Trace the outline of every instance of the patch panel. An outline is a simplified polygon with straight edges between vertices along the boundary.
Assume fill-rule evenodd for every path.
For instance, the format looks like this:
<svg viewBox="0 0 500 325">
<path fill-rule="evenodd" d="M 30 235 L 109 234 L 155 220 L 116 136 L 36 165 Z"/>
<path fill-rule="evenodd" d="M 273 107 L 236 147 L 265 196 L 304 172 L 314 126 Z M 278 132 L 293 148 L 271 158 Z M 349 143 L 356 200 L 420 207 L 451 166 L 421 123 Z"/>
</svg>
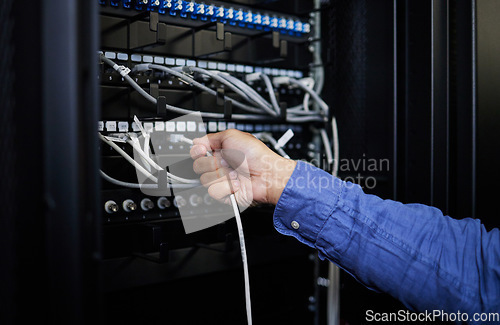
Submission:
<svg viewBox="0 0 500 325">
<path fill-rule="evenodd" d="M 108 58 L 119 61 L 129 62 L 129 60 L 134 63 L 153 63 L 168 66 L 194 66 L 211 70 L 246 73 L 261 72 L 271 76 L 285 76 L 297 78 L 299 79 L 304 77 L 304 71 L 289 69 L 278 69 L 269 67 L 238 64 L 223 62 L 200 60 L 194 60 L 187 58 L 183 58 L 167 57 L 155 55 L 147 55 L 136 53 L 129 56 L 127 53 L 110 51 L 101 52 Z"/>
<path fill-rule="evenodd" d="M 119 188 L 113 189 L 109 188 L 103 192 L 103 196 L 106 201 L 103 205 L 103 215 L 105 224 L 141 223 L 147 221 L 157 221 L 169 219 L 172 220 L 179 220 L 180 216 L 178 208 L 186 207 L 197 208 L 202 205 L 209 207 L 213 204 L 213 199 L 206 193 L 202 195 L 193 194 L 186 197 L 181 194 L 176 196 L 163 196 L 157 197 L 149 196 L 145 196 L 134 191 Z"/>
<path fill-rule="evenodd" d="M 304 131 L 304 126 L 299 124 L 264 124 L 242 123 L 219 121 L 220 122 L 212 121 L 198 124 L 193 121 L 182 122 L 158 121 L 141 123 L 144 128 L 156 131 L 165 131 L 166 135 L 177 133 L 186 133 L 188 136 L 190 132 L 202 132 L 206 130 L 209 133 L 224 131 L 228 129 L 235 129 L 251 133 L 256 132 L 285 132 L 289 129 L 299 134 Z M 139 130 L 137 123 L 124 121 L 98 121 L 98 130 L 101 132 L 138 132 Z M 116 127 L 118 124 L 118 130 Z"/>
<path fill-rule="evenodd" d="M 241 28 L 268 31 L 274 30 L 287 35 L 300 37 L 311 33 L 311 24 L 296 17 L 279 16 L 268 13 L 255 13 L 250 9 L 227 7 L 220 5 L 201 3 L 193 1 L 173 0 L 109 0 L 109 7 L 116 8 L 134 9 L 139 12 L 146 10 L 173 17 L 178 17 L 195 21 L 199 20 L 203 22 L 220 22 L 232 26 L 237 26 Z M 108 6 L 107 0 L 99 0 L 100 6 Z"/>
<path fill-rule="evenodd" d="M 139 223 L 146 221 L 162 220 L 179 218 L 179 214 L 177 209 L 173 209 L 174 205 L 174 197 L 151 197 L 142 195 L 132 190 L 115 188 L 102 191 L 104 201 L 103 208 L 103 216 L 105 224 Z"/>
</svg>

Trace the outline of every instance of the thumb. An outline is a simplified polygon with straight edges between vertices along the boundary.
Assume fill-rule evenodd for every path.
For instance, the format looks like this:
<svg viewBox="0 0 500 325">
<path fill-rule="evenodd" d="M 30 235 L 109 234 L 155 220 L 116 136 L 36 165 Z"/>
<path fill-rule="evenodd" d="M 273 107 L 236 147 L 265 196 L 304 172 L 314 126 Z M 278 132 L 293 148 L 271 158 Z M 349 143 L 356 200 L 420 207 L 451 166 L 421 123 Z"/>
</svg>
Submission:
<svg viewBox="0 0 500 325">
<path fill-rule="evenodd" d="M 196 145 L 201 145 L 205 146 L 206 149 L 210 151 L 213 150 L 219 150 L 223 148 L 223 144 L 224 140 L 228 137 L 228 135 L 227 131 L 222 131 L 224 132 L 212 133 L 207 135 L 203 137 L 194 139 L 193 142 Z"/>
</svg>

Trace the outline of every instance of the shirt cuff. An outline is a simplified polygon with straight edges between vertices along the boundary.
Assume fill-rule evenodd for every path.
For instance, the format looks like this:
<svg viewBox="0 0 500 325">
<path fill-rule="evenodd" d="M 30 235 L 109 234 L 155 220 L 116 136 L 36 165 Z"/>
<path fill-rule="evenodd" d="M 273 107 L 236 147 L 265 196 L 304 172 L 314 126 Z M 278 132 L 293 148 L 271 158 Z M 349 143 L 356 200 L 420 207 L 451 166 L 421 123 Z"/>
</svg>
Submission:
<svg viewBox="0 0 500 325">
<path fill-rule="evenodd" d="M 286 186 L 275 208 L 273 219 L 276 230 L 282 234 L 292 236 L 296 238 L 301 242 L 312 247 L 315 247 L 316 240 L 326 221 L 336 208 L 340 196 L 345 185 L 343 181 L 320 169 L 302 161 L 298 161 L 297 165 Z"/>
</svg>

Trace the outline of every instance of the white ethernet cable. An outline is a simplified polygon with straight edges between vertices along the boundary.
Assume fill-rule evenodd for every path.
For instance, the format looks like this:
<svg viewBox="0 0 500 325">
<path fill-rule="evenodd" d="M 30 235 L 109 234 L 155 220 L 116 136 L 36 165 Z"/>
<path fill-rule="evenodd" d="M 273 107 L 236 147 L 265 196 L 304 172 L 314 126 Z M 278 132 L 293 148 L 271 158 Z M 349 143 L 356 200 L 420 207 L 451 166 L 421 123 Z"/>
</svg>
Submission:
<svg viewBox="0 0 500 325">
<path fill-rule="evenodd" d="M 310 96 L 311 96 L 307 91 L 304 96 L 303 103 L 304 112 L 305 111 L 310 111 L 309 108 L 309 104 Z M 305 86 L 306 86 L 311 89 L 313 89 L 315 84 L 314 79 L 310 78 L 303 78 L 307 80 L 308 81 L 304 81 Z"/>
<path fill-rule="evenodd" d="M 281 109 L 277 101 L 276 95 L 273 88 L 272 83 L 270 79 L 267 75 L 260 72 L 256 72 L 251 74 L 247 74 L 245 78 L 247 82 L 251 82 L 260 79 L 265 83 L 267 91 L 271 101 L 272 107 L 278 116 L 280 114 L 281 110 Z M 247 85 L 249 88 L 253 90 L 254 89 Z"/>
<path fill-rule="evenodd" d="M 338 130 L 336 120 L 334 116 L 333 116 L 331 121 L 332 125 L 332 129 L 333 143 L 334 152 L 332 156 L 331 146 L 326 130 L 322 129 L 321 134 L 322 140 L 324 144 L 325 150 L 327 156 L 327 160 L 329 164 L 333 162 L 332 173 L 336 177 L 338 173 L 339 159 L 339 149 Z M 283 84 L 294 84 L 298 86 L 304 90 L 308 94 L 317 102 L 327 116 L 329 112 L 329 107 L 319 96 L 313 89 L 308 87 L 304 82 L 297 80 L 293 78 L 285 77 L 277 77 L 272 80 L 276 85 Z"/>
<path fill-rule="evenodd" d="M 154 104 L 157 104 L 157 99 L 150 95 L 129 76 L 130 69 L 123 66 L 119 66 L 112 61 L 101 54 L 101 60 L 115 69 L 124 79 L 128 83 L 140 94 L 149 101 Z M 294 113 L 287 116 L 287 121 L 292 122 L 303 122 L 324 121 L 324 117 L 318 115 L 304 116 L 296 114 L 300 116 L 295 116 L 295 112 L 291 111 Z M 267 115 L 237 114 L 233 114 L 232 118 L 236 120 L 264 120 L 269 119 Z M 166 109 L 175 113 L 185 115 L 193 113 L 192 110 L 182 108 L 167 104 Z M 202 117 L 221 119 L 225 118 L 223 113 L 200 112 Z M 184 75 L 186 78 L 190 78 L 188 76 Z M 165 68 L 167 67 L 159 66 Z"/>
<path fill-rule="evenodd" d="M 117 145 L 112 141 L 107 138 L 100 133 L 98 133 L 100 139 L 104 142 L 109 145 L 114 149 L 140 172 L 149 179 L 155 183 L 159 180 L 155 177 L 142 166 L 133 159 L 124 151 Z"/>
<path fill-rule="evenodd" d="M 332 117 L 332 127 L 333 149 L 333 155 L 332 152 L 331 145 L 325 128 L 320 130 L 322 141 L 324 145 L 327 161 L 329 165 L 333 163 L 332 172 L 333 176 L 337 177 L 338 173 L 339 161 L 339 146 L 338 131 L 336 119 L 335 117 Z"/>
<path fill-rule="evenodd" d="M 332 164 L 334 159 L 333 158 L 331 146 L 330 142 L 328 138 L 328 135 L 325 129 L 321 129 L 320 132 L 323 144 L 324 144 L 325 151 L 327 159 L 328 165 L 329 166 Z"/>
<path fill-rule="evenodd" d="M 244 271 L 245 292 L 245 296 L 247 316 L 248 325 L 252 325 L 251 306 L 250 285 L 249 280 L 248 261 L 247 261 L 245 241 L 242 222 L 237 203 L 234 194 L 230 194 L 230 200 L 232 205 L 236 220 L 238 231 L 241 253 Z M 154 189 L 159 187 L 153 184 L 136 184 L 119 181 L 107 175 L 101 169 L 101 174 L 103 178 L 112 183 L 121 186 L 132 188 L 149 188 Z M 135 166 L 142 168 L 143 167 L 138 164 L 126 153 L 113 142 L 107 139 L 99 133 L 102 140 L 111 145 L 125 157 L 130 162 Z M 181 141 L 192 145 L 193 141 L 180 134 L 173 134 L 170 141 L 177 142 Z M 170 187 L 174 188 L 190 187 L 194 184 L 170 184 Z M 208 151 L 206 155 L 211 155 Z M 144 172 L 148 172 L 144 170 Z"/>
<path fill-rule="evenodd" d="M 158 185 L 154 184 L 145 184 L 131 183 L 118 180 L 106 174 L 104 171 L 100 170 L 101 176 L 107 181 L 113 184 L 123 187 L 137 189 L 158 189 Z M 190 188 L 198 186 L 200 184 L 167 184 L 167 188 Z"/>
<path fill-rule="evenodd" d="M 127 70 L 129 71 L 131 70 L 122 66 L 119 66 L 112 61 L 101 54 L 101 60 L 112 67 L 121 74 L 124 79 L 128 83 L 139 93 L 146 99 L 154 104 L 157 104 L 157 99 L 152 96 L 139 86 L 128 74 Z M 184 115 L 191 114 L 193 111 L 186 109 L 181 108 L 167 104 L 166 109 L 176 113 Z M 224 118 L 224 115 L 219 113 L 214 113 L 202 112 L 202 117 L 217 118 Z M 233 115 L 234 118 L 245 119 L 259 119 L 263 116 L 253 115 L 241 115 L 238 117 L 235 115 Z"/>
<path fill-rule="evenodd" d="M 276 94 L 273 89 L 271 80 L 270 79 L 267 75 L 261 73 L 260 76 L 260 77 L 264 82 L 268 91 L 269 96 L 272 104 L 275 110 L 279 115 L 281 111 L 281 108 L 278 103 L 277 101 Z"/>
<path fill-rule="evenodd" d="M 189 85 L 199 88 L 212 95 L 217 97 L 217 92 L 200 83 L 193 79 L 189 74 L 191 69 L 196 67 L 187 67 L 185 66 L 173 68 L 173 69 L 159 65 L 153 64 L 148 64 L 151 68 L 166 72 L 176 76 L 181 79 L 189 83 Z M 258 107 L 250 106 L 224 95 L 225 99 L 232 102 L 235 106 L 247 111 L 255 113 L 262 114 L 265 108 L 261 105 Z M 217 82 L 218 81 L 233 89 L 235 88 L 234 85 L 229 86 L 230 83 L 220 78 L 217 78 Z M 243 98 L 247 99 L 248 97 L 243 94 Z M 241 91 L 239 94 L 241 95 Z M 248 100 L 250 102 L 252 101 Z"/>
<path fill-rule="evenodd" d="M 149 153 L 149 149 L 150 133 L 146 130 L 144 128 L 140 122 L 136 115 L 134 115 L 134 120 L 141 133 L 144 138 L 144 142 L 143 149 L 144 153 L 149 157 L 150 157 Z M 129 134 L 129 136 L 134 137 L 132 136 L 136 134 Z M 143 162 L 144 164 L 144 160 L 142 157 Z"/>
<path fill-rule="evenodd" d="M 99 133 L 98 134 L 101 140 L 109 145 L 119 153 L 123 157 L 145 176 L 149 179 L 155 183 L 158 183 L 158 179 L 154 176 L 142 166 L 138 163 L 117 145 L 111 139 L 106 137 Z M 188 179 L 177 176 L 167 172 L 167 180 L 174 183 L 187 184 L 192 184 L 196 185 L 199 184 L 199 180 L 195 179 Z M 158 170 L 164 170 L 160 166 L 155 163 L 150 157 L 146 155 L 138 143 L 134 145 L 132 141 L 131 144 L 138 153 L 143 158 L 153 167 Z M 123 140 L 128 142 L 129 140 Z"/>
<path fill-rule="evenodd" d="M 241 254 L 243 264 L 244 272 L 245 292 L 245 296 L 247 316 L 247 321 L 248 325 L 252 325 L 251 301 L 249 277 L 248 264 L 246 252 L 245 242 L 242 223 L 241 218 L 236 200 L 234 194 L 230 194 L 230 200 L 232 205 L 236 220 L 237 225 L 240 244 Z"/>
<path fill-rule="evenodd" d="M 260 105 L 266 112 L 272 116 L 277 116 L 278 114 L 266 100 L 251 87 L 247 84 L 240 80 L 224 72 L 217 73 L 223 78 L 232 83 L 238 87 L 243 91 L 247 92 L 252 99 L 254 101 L 260 104 Z"/>
<path fill-rule="evenodd" d="M 230 200 L 236 220 L 239 238 L 241 254 L 243 265 L 244 272 L 245 294 L 246 309 L 247 315 L 247 319 L 248 325 L 252 325 L 251 302 L 249 276 L 248 264 L 246 250 L 242 221 L 235 196 L 232 192 L 230 195 Z M 193 141 L 180 134 L 171 134 L 171 142 L 177 142 L 181 141 L 192 145 Z M 211 153 L 207 151 L 207 156 L 211 156 Z"/>
<path fill-rule="evenodd" d="M 334 156 L 332 172 L 333 176 L 337 177 L 338 173 L 339 165 L 339 144 L 338 129 L 336 119 L 333 115 L 331 122 L 332 126 L 333 145 L 334 155 Z"/>
<path fill-rule="evenodd" d="M 141 148 L 140 143 L 135 133 L 131 133 L 127 142 L 128 143 L 138 152 L 144 164 L 148 167 L 150 166 L 154 168 L 159 171 L 163 170 L 163 168 L 157 164 L 154 160 L 152 160 L 150 156 Z M 145 143 L 147 141 L 146 137 L 145 139 Z"/>
<path fill-rule="evenodd" d="M 127 140 L 127 141 L 139 154 L 147 163 L 149 165 L 159 171 L 163 170 L 165 170 L 150 158 L 142 149 L 139 142 L 136 138 L 132 137 L 130 138 L 136 140 Z M 173 181 L 181 183 L 190 184 L 197 184 L 200 183 L 196 180 L 192 179 L 188 179 L 177 176 L 167 172 L 167 178 L 169 181 Z"/>
<path fill-rule="evenodd" d="M 180 134 L 171 134 L 170 137 L 170 141 L 174 143 L 182 142 L 186 143 L 190 145 L 193 145 L 193 140 L 186 138 L 184 135 Z"/>
<path fill-rule="evenodd" d="M 295 85 L 297 86 L 307 93 L 309 93 L 311 97 L 315 100 L 326 115 L 328 114 L 329 109 L 328 105 L 324 102 L 314 90 L 310 88 L 301 81 L 290 77 L 284 76 L 281 76 L 273 78 L 273 83 L 277 86 L 281 84 Z"/>
<path fill-rule="evenodd" d="M 289 79 L 290 84 L 292 84 L 296 85 L 307 93 L 317 102 L 320 107 L 325 113 L 326 114 L 328 114 L 329 109 L 328 105 L 324 102 L 314 90 L 308 87 L 302 82 L 293 78 Z"/>
<path fill-rule="evenodd" d="M 281 156 L 285 158 L 290 159 L 289 155 L 281 148 L 285 145 L 281 145 L 278 140 L 276 140 L 270 133 L 264 132 L 260 132 L 262 133 L 257 133 L 253 134 L 256 138 L 265 141 L 269 142 L 273 147 Z"/>
<path fill-rule="evenodd" d="M 133 71 L 143 71 L 155 69 L 168 73 L 176 77 L 185 82 L 189 85 L 200 89 L 214 96 L 217 96 L 217 92 L 200 83 L 195 80 L 187 74 L 182 72 L 184 67 L 171 68 L 155 64 L 139 64 L 134 67 Z M 225 96 L 229 100 L 233 102 L 235 106 L 239 107 L 250 112 L 258 113 L 262 113 L 262 109 L 246 105 L 240 102 Z"/>
<path fill-rule="evenodd" d="M 195 72 L 206 75 L 219 82 L 220 83 L 225 85 L 249 102 L 252 102 L 259 105 L 260 109 L 258 109 L 258 112 L 262 113 L 262 109 L 264 109 L 262 104 L 254 100 L 246 93 L 237 87 L 232 83 L 223 78 L 216 73 L 211 71 L 196 67 L 186 66 L 174 68 L 174 70 L 181 70 L 185 73 L 192 74 Z"/>
<path fill-rule="evenodd" d="M 158 189 L 158 185 L 154 184 L 140 184 L 121 181 L 111 177 L 101 170 L 100 172 L 102 177 L 109 182 L 116 185 L 128 188 L 141 189 Z M 180 182 L 168 184 L 168 188 L 191 188 L 199 185 L 201 183 L 197 180 L 192 180 L 181 178 L 170 173 L 167 173 L 167 178 L 170 182 L 175 181 Z M 135 133 L 129 133 L 129 135 L 132 140 L 127 140 L 138 152 L 141 156 L 141 158 L 147 167 L 153 166 L 156 170 L 164 170 L 154 162 L 141 148 L 136 136 L 134 137 L 130 135 L 135 135 Z M 134 160 L 129 155 L 118 147 L 114 142 L 99 134 L 100 138 L 110 145 L 125 158 L 130 162 Z M 134 116 L 135 121 L 141 130 L 143 130 L 141 123 L 138 120 L 136 116 Z M 192 141 L 184 137 L 179 140 L 192 144 Z M 133 165 L 137 168 L 136 161 Z M 147 139 L 145 136 L 145 147 Z M 146 154 L 148 159 L 144 158 Z M 145 131 L 148 135 L 150 134 L 146 131 Z"/>
</svg>

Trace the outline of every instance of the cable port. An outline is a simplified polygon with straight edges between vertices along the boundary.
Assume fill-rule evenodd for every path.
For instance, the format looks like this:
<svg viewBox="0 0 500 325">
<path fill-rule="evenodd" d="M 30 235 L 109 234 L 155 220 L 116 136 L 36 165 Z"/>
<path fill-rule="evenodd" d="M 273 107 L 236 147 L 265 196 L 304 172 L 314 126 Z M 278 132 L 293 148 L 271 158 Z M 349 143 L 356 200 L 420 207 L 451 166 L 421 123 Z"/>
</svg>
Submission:
<svg viewBox="0 0 500 325">
<path fill-rule="evenodd" d="M 186 201 L 182 196 L 176 196 L 174 200 L 174 206 L 177 207 L 177 208 L 186 206 L 187 202 Z"/>
<path fill-rule="evenodd" d="M 148 211 L 154 208 L 154 203 L 148 198 L 146 198 L 142 200 L 140 205 L 141 205 L 142 210 L 147 211 Z"/>
<path fill-rule="evenodd" d="M 204 199 L 205 200 L 203 200 L 206 205 L 211 205 L 213 201 L 213 198 L 207 193 L 206 195 L 205 193 Z"/>
<path fill-rule="evenodd" d="M 158 208 L 162 209 L 162 210 L 167 208 L 171 206 L 171 204 L 170 200 L 165 197 L 161 197 L 157 200 L 157 204 Z"/>
<path fill-rule="evenodd" d="M 127 212 L 131 212 L 136 210 L 137 209 L 137 205 L 136 204 L 133 200 L 128 199 L 124 201 L 122 205 L 124 210 Z"/>
<path fill-rule="evenodd" d="M 105 211 L 110 214 L 117 212 L 119 209 L 119 208 L 115 201 L 110 200 L 106 202 L 104 208 L 105 206 Z"/>
<path fill-rule="evenodd" d="M 203 203 L 203 198 L 198 195 L 194 194 L 192 196 L 191 194 L 189 201 L 191 206 L 195 207 Z"/>
</svg>

